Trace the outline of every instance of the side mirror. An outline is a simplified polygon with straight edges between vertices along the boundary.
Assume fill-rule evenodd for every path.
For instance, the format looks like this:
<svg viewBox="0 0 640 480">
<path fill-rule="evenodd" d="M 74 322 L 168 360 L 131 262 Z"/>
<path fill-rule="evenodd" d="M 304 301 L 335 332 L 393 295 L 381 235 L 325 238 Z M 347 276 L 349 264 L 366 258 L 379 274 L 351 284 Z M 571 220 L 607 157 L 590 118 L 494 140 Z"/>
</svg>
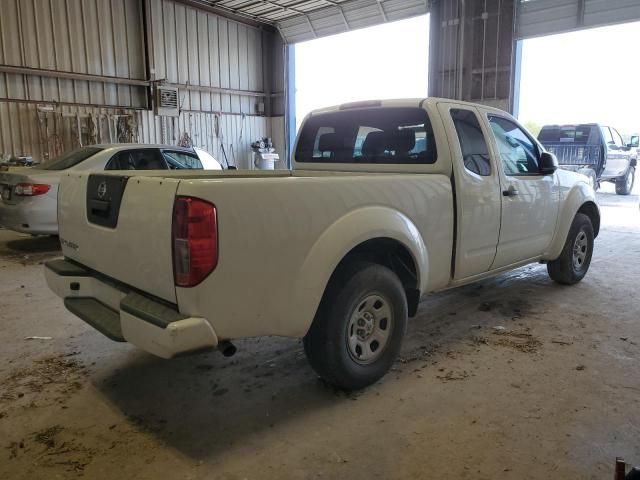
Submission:
<svg viewBox="0 0 640 480">
<path fill-rule="evenodd" d="M 552 174 L 556 171 L 558 167 L 558 163 L 557 159 L 555 155 L 547 151 L 543 151 L 540 156 L 540 173 L 543 175 L 548 175 Z"/>
<path fill-rule="evenodd" d="M 628 147 L 633 148 L 638 148 L 640 144 L 640 136 L 636 135 L 632 136 L 631 135 L 630 142 L 628 145 Z"/>
</svg>

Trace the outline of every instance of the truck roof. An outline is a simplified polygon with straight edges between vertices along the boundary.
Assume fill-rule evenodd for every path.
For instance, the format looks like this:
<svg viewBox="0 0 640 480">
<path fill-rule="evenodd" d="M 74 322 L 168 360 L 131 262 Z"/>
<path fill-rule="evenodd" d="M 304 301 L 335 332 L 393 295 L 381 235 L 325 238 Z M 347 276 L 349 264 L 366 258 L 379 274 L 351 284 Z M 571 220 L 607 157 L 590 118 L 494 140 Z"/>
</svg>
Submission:
<svg viewBox="0 0 640 480">
<path fill-rule="evenodd" d="M 475 103 L 452 99 L 436 97 L 414 97 L 412 98 L 402 98 L 381 100 L 377 99 L 345 103 L 321 108 L 313 110 L 309 113 L 309 116 L 325 113 L 333 112 L 352 109 L 384 107 L 419 107 L 425 104 L 434 105 L 441 102 L 452 103 L 474 107 L 480 107 L 486 110 L 501 114 L 508 113 L 501 109 Z"/>
<path fill-rule="evenodd" d="M 572 123 L 570 124 L 547 124 L 541 127 L 542 128 L 573 128 L 579 126 L 600 126 L 600 124 L 596 123 Z"/>
</svg>

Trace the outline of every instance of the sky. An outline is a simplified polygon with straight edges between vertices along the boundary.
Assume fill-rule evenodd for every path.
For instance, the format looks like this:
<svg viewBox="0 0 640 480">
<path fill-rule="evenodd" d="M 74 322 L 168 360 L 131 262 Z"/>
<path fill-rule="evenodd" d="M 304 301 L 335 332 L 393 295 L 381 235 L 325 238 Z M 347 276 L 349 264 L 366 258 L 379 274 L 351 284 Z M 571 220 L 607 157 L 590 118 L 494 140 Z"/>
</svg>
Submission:
<svg viewBox="0 0 640 480">
<path fill-rule="evenodd" d="M 521 94 L 519 118 L 522 122 L 534 122 L 540 125 L 552 123 L 597 122 L 616 127 L 621 134 L 640 133 L 640 22 L 631 23 L 527 40 L 523 41 L 523 59 L 521 75 Z"/>
<path fill-rule="evenodd" d="M 427 97 L 429 16 L 425 15 L 402 21 L 390 23 L 296 44 L 295 49 L 296 101 L 296 122 L 298 127 L 309 110 L 359 100 L 420 97 Z"/>
</svg>

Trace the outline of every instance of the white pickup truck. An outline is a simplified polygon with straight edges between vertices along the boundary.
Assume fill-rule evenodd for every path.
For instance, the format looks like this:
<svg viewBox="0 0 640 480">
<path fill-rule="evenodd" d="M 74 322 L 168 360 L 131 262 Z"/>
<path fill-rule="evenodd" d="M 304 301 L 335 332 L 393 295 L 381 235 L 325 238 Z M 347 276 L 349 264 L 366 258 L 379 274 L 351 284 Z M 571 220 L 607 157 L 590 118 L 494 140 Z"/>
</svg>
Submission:
<svg viewBox="0 0 640 480">
<path fill-rule="evenodd" d="M 59 227 L 64 257 L 45 264 L 47 283 L 73 313 L 115 341 L 127 341 L 162 358 L 219 347 L 226 354 L 234 353 L 233 338 L 273 335 L 303 338 L 305 351 L 314 370 L 327 381 L 346 389 L 361 388 L 380 379 L 398 356 L 408 317 L 415 315 L 421 296 L 468 283 L 534 262 L 546 262 L 551 279 L 567 285 L 580 281 L 588 270 L 600 220 L 595 194 L 584 175 L 557 169 L 557 160 L 506 112 L 482 106 L 442 99 L 358 102 L 312 112 L 304 121 L 296 143 L 292 171 L 250 172 L 145 172 L 145 176 L 130 177 L 127 172 L 67 173 L 59 189 Z"/>
</svg>

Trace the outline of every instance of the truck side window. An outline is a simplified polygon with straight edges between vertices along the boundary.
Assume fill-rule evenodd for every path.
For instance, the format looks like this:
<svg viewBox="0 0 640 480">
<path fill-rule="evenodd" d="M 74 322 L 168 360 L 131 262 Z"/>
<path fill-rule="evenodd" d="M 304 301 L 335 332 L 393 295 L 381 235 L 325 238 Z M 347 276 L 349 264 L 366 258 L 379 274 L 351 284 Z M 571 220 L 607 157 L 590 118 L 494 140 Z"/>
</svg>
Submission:
<svg viewBox="0 0 640 480">
<path fill-rule="evenodd" d="M 611 132 L 613 136 L 614 142 L 618 147 L 624 147 L 625 145 L 623 141 L 621 136 L 617 130 L 613 128 L 610 128 Z"/>
<path fill-rule="evenodd" d="M 539 165 L 538 161 L 539 153 L 538 148 L 534 141 L 515 123 L 505 118 L 491 115 L 489 120 L 499 151 L 504 171 L 506 175 L 539 175 Z"/>
<path fill-rule="evenodd" d="M 451 116 L 456 130 L 462 153 L 464 167 L 469 171 L 482 176 L 487 176 L 491 175 L 491 169 L 489 153 L 486 141 L 477 118 L 473 111 L 461 109 L 451 109 Z"/>
<path fill-rule="evenodd" d="M 612 134 L 609 128 L 609 127 L 604 126 L 606 127 L 602 127 L 602 131 L 604 138 L 606 144 L 610 145 L 615 144 Z"/>
</svg>

